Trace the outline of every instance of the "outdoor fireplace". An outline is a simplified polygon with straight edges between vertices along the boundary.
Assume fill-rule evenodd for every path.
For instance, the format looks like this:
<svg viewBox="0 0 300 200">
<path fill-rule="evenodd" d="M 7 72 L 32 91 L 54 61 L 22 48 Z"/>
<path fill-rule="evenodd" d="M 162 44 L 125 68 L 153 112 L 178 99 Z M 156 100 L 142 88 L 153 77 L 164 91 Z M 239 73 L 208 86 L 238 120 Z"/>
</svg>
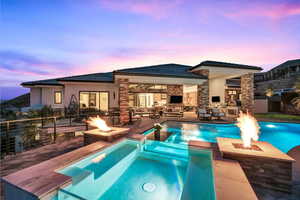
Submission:
<svg viewBox="0 0 300 200">
<path fill-rule="evenodd" d="M 91 117 L 87 122 L 90 126 L 97 127 L 96 129 L 89 130 L 84 132 L 84 144 L 86 145 L 100 140 L 104 141 L 111 142 L 128 134 L 129 130 L 129 128 L 109 127 L 104 120 L 103 120 L 98 116 L 96 117 Z"/>
<path fill-rule="evenodd" d="M 217 138 L 218 147 L 221 153 L 223 158 L 237 160 L 243 169 L 250 183 L 262 187 L 287 192 L 291 192 L 292 186 L 292 164 L 295 160 L 272 145 L 270 143 L 258 141 L 259 131 L 259 127 L 255 118 L 247 113 L 241 113 L 237 121 L 238 121 L 237 125 L 241 131 L 241 136 L 242 140 L 229 138 Z"/>
</svg>

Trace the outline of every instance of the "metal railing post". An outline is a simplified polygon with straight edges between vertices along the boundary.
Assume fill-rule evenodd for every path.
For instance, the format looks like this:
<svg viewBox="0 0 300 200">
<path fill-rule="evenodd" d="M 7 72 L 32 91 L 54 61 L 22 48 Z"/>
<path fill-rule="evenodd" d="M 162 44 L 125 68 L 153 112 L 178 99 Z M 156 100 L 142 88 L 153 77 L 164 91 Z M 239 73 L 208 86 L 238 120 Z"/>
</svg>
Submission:
<svg viewBox="0 0 300 200">
<path fill-rule="evenodd" d="M 10 124 L 8 121 L 6 124 L 6 149 L 5 147 L 7 156 L 9 153 L 9 144 L 10 146 L 9 137 L 9 132 Z"/>
<path fill-rule="evenodd" d="M 56 141 L 57 134 L 56 129 L 56 117 L 53 118 L 54 122 L 54 144 Z"/>
<path fill-rule="evenodd" d="M 86 132 L 89 128 L 88 127 L 88 121 L 87 123 L 88 119 L 88 115 L 86 115 L 85 125 L 86 127 Z"/>
</svg>

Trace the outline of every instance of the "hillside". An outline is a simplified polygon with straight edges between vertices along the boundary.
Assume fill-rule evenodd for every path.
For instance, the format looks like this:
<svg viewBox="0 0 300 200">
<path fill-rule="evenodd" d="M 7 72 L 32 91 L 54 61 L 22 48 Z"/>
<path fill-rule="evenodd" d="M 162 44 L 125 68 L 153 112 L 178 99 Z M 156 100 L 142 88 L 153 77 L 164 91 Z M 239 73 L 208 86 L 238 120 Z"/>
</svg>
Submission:
<svg viewBox="0 0 300 200">
<path fill-rule="evenodd" d="M 28 107 L 30 104 L 30 93 L 26 93 L 26 94 L 21 95 L 10 100 L 5 101 L 1 103 L 1 108 L 14 107 L 20 108 L 24 107 Z"/>
</svg>

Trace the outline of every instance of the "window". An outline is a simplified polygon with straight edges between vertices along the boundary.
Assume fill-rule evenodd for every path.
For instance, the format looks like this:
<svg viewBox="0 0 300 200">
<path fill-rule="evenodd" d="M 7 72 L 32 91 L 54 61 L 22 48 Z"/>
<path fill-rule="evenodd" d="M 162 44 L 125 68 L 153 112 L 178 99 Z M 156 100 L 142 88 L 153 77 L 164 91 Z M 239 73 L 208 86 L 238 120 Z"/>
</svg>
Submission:
<svg viewBox="0 0 300 200">
<path fill-rule="evenodd" d="M 108 111 L 109 107 L 109 93 L 107 92 L 80 92 L 79 96 L 80 104 L 80 109 L 93 109 L 97 110 Z"/>
<path fill-rule="evenodd" d="M 152 107 L 154 102 L 152 101 L 154 100 L 153 95 L 152 93 L 139 93 L 138 96 L 138 107 Z"/>
<path fill-rule="evenodd" d="M 60 91 L 55 91 L 54 94 L 54 103 L 57 104 L 62 104 L 62 92 Z"/>
<path fill-rule="evenodd" d="M 132 107 L 143 107 L 141 108 L 148 107 L 159 106 L 163 106 L 167 104 L 167 94 L 163 93 L 130 93 L 129 96 L 129 106 Z"/>
</svg>

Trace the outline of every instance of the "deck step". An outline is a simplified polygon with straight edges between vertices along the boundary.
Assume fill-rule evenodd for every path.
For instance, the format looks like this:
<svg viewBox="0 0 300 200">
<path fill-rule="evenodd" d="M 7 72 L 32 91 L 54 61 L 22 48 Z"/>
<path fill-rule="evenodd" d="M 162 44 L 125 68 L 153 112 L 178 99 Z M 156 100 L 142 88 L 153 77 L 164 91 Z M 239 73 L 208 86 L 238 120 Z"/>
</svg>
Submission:
<svg viewBox="0 0 300 200">
<path fill-rule="evenodd" d="M 178 158 L 182 158 L 187 159 L 189 155 L 188 149 L 187 148 L 180 145 L 175 145 L 161 142 L 155 141 L 147 141 L 147 142 L 144 146 L 144 151 L 154 153 L 165 155 Z"/>
</svg>

